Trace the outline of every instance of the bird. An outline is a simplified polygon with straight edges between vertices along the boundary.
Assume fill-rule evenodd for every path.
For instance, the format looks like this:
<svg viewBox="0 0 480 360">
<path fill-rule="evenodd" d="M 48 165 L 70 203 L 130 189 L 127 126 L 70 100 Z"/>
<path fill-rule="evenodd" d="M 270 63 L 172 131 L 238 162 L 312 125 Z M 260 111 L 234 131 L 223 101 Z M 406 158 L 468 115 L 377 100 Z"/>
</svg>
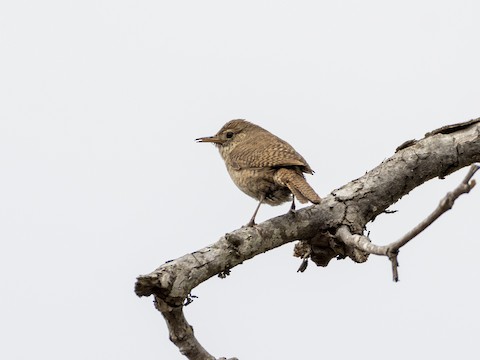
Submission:
<svg viewBox="0 0 480 360">
<path fill-rule="evenodd" d="M 320 204 L 321 198 L 306 181 L 304 173 L 313 174 L 314 172 L 303 157 L 289 144 L 260 126 L 243 119 L 236 119 L 228 122 L 213 136 L 197 138 L 196 141 L 200 143 L 213 143 L 218 149 L 232 180 L 239 189 L 259 202 L 250 220 L 246 226 L 250 227 L 255 225 L 255 218 L 260 207 L 264 203 L 275 206 L 292 200 L 290 211 L 295 212 L 295 197 L 301 204 L 309 201 L 314 204 Z"/>
</svg>

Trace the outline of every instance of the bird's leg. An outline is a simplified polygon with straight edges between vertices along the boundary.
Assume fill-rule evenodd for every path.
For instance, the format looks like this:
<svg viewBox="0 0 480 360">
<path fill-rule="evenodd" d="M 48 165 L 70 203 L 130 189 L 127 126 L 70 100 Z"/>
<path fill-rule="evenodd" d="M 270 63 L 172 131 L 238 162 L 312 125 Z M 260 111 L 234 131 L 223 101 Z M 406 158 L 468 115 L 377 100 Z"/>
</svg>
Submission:
<svg viewBox="0 0 480 360">
<path fill-rule="evenodd" d="M 255 218 L 258 211 L 261 205 L 265 198 L 265 197 L 266 196 L 262 195 L 258 204 L 251 219 L 250 220 L 247 224 L 246 226 L 249 227 L 251 227 L 255 225 Z"/>
<path fill-rule="evenodd" d="M 292 196 L 292 203 L 290 208 L 289 213 L 294 214 L 295 214 L 295 208 L 296 210 L 295 201 L 295 196 Z"/>
</svg>

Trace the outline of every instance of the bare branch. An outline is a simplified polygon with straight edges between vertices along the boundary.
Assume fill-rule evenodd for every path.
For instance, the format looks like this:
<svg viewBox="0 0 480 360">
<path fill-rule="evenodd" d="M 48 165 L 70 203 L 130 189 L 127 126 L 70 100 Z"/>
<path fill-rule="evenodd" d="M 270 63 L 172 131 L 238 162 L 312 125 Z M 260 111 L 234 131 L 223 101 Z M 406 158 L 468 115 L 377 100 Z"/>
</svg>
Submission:
<svg viewBox="0 0 480 360">
<path fill-rule="evenodd" d="M 440 202 L 436 209 L 424 220 L 398 240 L 387 245 L 383 246 L 379 246 L 372 243 L 368 237 L 361 235 L 351 233 L 347 226 L 342 226 L 338 229 L 336 234 L 339 239 L 347 245 L 355 247 L 370 254 L 388 256 L 392 264 L 393 281 L 398 281 L 398 260 L 397 260 L 399 249 L 408 243 L 412 239 L 423 231 L 444 213 L 453 207 L 455 200 L 461 195 L 467 193 L 476 185 L 475 180 L 471 180 L 473 176 L 480 168 L 478 165 L 472 165 L 468 173 L 461 183 L 451 192 L 448 193 Z"/>
<path fill-rule="evenodd" d="M 296 240 L 307 240 L 315 236 L 320 228 L 316 225 L 341 222 L 344 212 L 344 206 L 335 202 L 334 197 L 328 196 L 318 207 L 314 206 L 309 207 L 271 219 L 253 227 L 243 227 L 225 235 L 213 244 L 162 265 L 150 274 L 139 276 L 135 285 L 135 291 L 138 296 L 148 296 L 154 294 L 164 299 L 170 304 L 180 305 L 191 291 L 202 282 L 216 275 L 224 273 L 239 264 L 257 255 Z"/>
<path fill-rule="evenodd" d="M 207 352 L 201 345 L 195 337 L 193 329 L 188 323 L 184 316 L 183 310 L 183 306 L 173 307 L 169 305 L 160 298 L 156 296 L 155 299 L 155 306 L 163 315 L 169 330 L 170 339 L 179 349 L 181 353 L 191 360 L 216 360 L 216 358 Z"/>
<path fill-rule="evenodd" d="M 475 180 L 470 181 L 473 176 L 480 167 L 476 165 L 472 165 L 468 173 L 461 183 L 451 192 L 447 193 L 445 197 L 442 199 L 437 207 L 430 215 L 401 238 L 393 243 L 389 246 L 391 251 L 395 252 L 424 230 L 444 213 L 451 209 L 456 199 L 461 195 L 469 192 L 475 185 Z"/>
<path fill-rule="evenodd" d="M 183 314 L 183 306 L 192 289 L 204 281 L 218 274 L 226 275 L 237 265 L 255 256 L 295 240 L 301 240 L 295 254 L 304 260 L 301 270 L 306 270 L 306 258 L 321 266 L 327 266 L 331 259 L 348 257 L 357 262 L 367 261 L 368 254 L 388 256 L 392 262 L 394 277 L 399 278 L 396 274 L 398 249 L 447 210 L 459 195 L 469 191 L 474 185 L 474 181 L 469 181 L 474 172 L 462 182 L 462 187 L 453 191 L 449 198 L 442 203 L 438 215 L 436 212 L 399 240 L 388 246 L 379 246 L 371 243 L 367 237 L 361 235 L 365 225 L 414 188 L 435 177 L 443 177 L 461 168 L 480 161 L 480 119 L 441 128 L 428 134 L 424 139 L 411 141 L 400 146 L 394 155 L 361 177 L 335 190 L 318 204 L 271 219 L 253 227 L 239 229 L 227 234 L 211 245 L 164 264 L 149 274 L 138 277 L 134 289 L 138 296 L 155 296 L 155 304 L 166 320 L 170 333 L 170 338 L 189 359 L 216 359 L 199 344 Z"/>
<path fill-rule="evenodd" d="M 170 339 L 179 349 L 181 353 L 191 360 L 217 360 L 217 359 L 206 351 L 198 341 L 194 335 L 193 327 L 189 324 L 184 316 L 183 310 L 183 306 L 171 306 L 159 297 L 155 296 L 155 306 L 163 315 L 169 330 Z M 223 357 L 218 359 L 219 360 L 239 360 L 236 358 L 231 358 L 227 359 Z"/>
<path fill-rule="evenodd" d="M 384 246 L 381 246 L 373 244 L 368 237 L 362 235 L 356 234 L 352 234 L 347 226 L 343 225 L 337 230 L 336 234 L 337 238 L 341 240 L 345 244 L 359 249 L 370 254 L 381 255 L 386 256 L 388 248 Z"/>
</svg>

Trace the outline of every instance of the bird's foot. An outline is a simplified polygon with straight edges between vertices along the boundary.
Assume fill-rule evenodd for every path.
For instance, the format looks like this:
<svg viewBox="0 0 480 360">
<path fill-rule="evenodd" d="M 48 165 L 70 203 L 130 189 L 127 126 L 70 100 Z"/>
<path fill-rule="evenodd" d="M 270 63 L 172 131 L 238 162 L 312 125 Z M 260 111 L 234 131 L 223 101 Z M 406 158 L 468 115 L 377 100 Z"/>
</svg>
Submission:
<svg viewBox="0 0 480 360">
<path fill-rule="evenodd" d="M 247 224 L 242 227 L 252 227 L 256 225 L 255 221 L 253 220 L 255 219 L 251 219 Z"/>
<path fill-rule="evenodd" d="M 289 214 L 294 215 L 296 214 L 296 210 L 295 201 L 293 198 L 292 203 L 290 209 L 288 213 Z"/>
</svg>

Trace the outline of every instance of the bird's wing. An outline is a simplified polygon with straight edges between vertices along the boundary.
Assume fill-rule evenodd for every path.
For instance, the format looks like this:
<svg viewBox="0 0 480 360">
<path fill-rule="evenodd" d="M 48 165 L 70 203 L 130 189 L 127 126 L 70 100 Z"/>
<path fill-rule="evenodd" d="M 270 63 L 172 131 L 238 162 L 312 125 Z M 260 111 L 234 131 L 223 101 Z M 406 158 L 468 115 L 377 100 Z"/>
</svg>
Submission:
<svg viewBox="0 0 480 360">
<path fill-rule="evenodd" d="M 297 153 L 291 145 L 272 134 L 264 135 L 247 139 L 239 146 L 235 147 L 230 153 L 230 160 L 234 167 L 238 169 L 292 166 L 297 166 L 301 167 L 302 171 L 308 173 L 313 173 L 312 169 L 301 155 Z"/>
</svg>

